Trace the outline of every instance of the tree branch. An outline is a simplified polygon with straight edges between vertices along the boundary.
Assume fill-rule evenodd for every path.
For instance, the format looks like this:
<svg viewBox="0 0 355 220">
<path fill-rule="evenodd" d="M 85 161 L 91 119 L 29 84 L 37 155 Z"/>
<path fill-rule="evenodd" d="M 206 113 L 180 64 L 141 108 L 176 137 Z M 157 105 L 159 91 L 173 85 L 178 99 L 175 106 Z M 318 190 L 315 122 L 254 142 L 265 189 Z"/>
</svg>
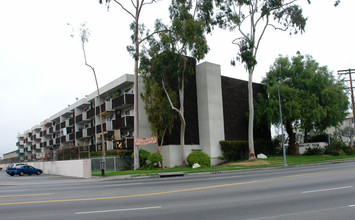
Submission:
<svg viewBox="0 0 355 220">
<path fill-rule="evenodd" d="M 114 0 L 114 2 L 115 2 L 120 6 L 122 6 L 120 7 L 135 19 L 135 16 L 128 10 L 119 2 L 117 1 L 119 0 Z"/>
</svg>

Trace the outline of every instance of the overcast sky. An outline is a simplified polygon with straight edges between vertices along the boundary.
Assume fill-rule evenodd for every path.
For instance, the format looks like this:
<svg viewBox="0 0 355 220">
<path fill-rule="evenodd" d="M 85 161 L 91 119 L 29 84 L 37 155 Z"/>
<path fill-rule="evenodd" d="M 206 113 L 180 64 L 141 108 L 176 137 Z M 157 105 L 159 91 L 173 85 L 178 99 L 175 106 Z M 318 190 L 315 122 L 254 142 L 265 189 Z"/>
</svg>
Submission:
<svg viewBox="0 0 355 220">
<path fill-rule="evenodd" d="M 23 133 L 76 101 L 76 97 L 80 99 L 86 95 L 95 91 L 95 82 L 91 71 L 84 63 L 80 42 L 75 38 L 71 38 L 72 30 L 66 23 L 76 26 L 85 21 L 91 32 L 91 36 L 87 45 L 88 63 L 95 67 L 98 77 L 99 86 L 103 86 L 126 73 L 133 74 L 134 64 L 132 59 L 126 50 L 126 46 L 131 43 L 129 25 L 132 19 L 113 2 L 109 10 L 97 0 L 22 0 L 10 1 L 0 0 L 0 91 L 2 95 L 0 113 L 2 117 L 0 129 L 0 155 L 17 149 L 16 144 L 18 133 Z M 294 56 L 298 50 L 303 54 L 309 54 L 322 65 L 326 65 L 336 74 L 337 70 L 355 68 L 355 43 L 354 39 L 355 29 L 355 0 L 343 0 L 336 9 L 333 5 L 334 0 L 313 0 L 311 5 L 305 4 L 307 0 L 300 0 L 308 20 L 305 34 L 291 36 L 286 33 L 268 29 L 262 42 L 258 56 L 258 65 L 255 71 L 254 82 L 260 82 L 275 60 L 280 55 Z M 215 30 L 212 36 L 208 37 L 210 49 L 209 53 L 202 62 L 207 61 L 221 65 L 222 75 L 247 80 L 247 75 L 242 64 L 237 63 L 236 67 L 230 66 L 230 61 L 237 53 L 238 48 L 231 44 L 232 40 L 238 37 L 237 33 L 221 30 Z M 163 0 L 157 4 L 148 6 L 142 10 L 142 20 L 150 28 L 156 18 L 167 18 L 169 0 Z"/>
</svg>

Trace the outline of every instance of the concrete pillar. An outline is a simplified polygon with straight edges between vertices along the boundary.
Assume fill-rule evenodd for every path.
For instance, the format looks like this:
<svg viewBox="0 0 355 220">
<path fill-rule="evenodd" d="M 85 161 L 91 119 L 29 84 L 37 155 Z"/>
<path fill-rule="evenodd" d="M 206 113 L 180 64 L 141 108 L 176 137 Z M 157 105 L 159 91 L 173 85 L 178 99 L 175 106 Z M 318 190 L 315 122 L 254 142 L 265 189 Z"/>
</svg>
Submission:
<svg viewBox="0 0 355 220">
<path fill-rule="evenodd" d="M 196 66 L 196 83 L 198 106 L 199 136 L 200 134 L 200 144 L 202 151 L 210 155 L 211 159 L 211 164 L 215 165 L 219 163 L 218 157 L 222 155 L 220 147 L 219 141 L 225 139 L 224 130 L 223 108 L 222 93 L 221 76 L 221 72 L 220 65 L 215 64 L 207 62 L 205 62 Z"/>
</svg>

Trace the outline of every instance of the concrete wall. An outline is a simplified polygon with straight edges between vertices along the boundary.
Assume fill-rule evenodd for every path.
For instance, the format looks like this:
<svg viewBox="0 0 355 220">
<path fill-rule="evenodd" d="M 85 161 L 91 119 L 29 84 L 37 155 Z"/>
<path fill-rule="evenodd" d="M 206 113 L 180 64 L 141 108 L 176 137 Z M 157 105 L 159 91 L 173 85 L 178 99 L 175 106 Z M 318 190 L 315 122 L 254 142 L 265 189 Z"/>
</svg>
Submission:
<svg viewBox="0 0 355 220">
<path fill-rule="evenodd" d="M 220 65 L 205 62 L 196 66 L 196 85 L 197 89 L 198 111 L 198 116 L 200 140 L 200 144 L 202 151 L 210 155 L 211 159 L 211 165 L 215 165 L 221 162 L 217 158 L 222 155 L 222 154 L 219 142 L 220 141 L 225 139 L 224 130 L 223 104 L 222 99 L 222 95 L 221 72 Z"/>
<path fill-rule="evenodd" d="M 326 145 L 327 147 L 328 143 L 324 142 L 316 142 L 314 143 L 309 143 L 299 144 L 299 154 L 301 154 L 301 155 L 305 153 L 307 148 L 311 148 L 312 149 L 318 147 L 325 148 Z"/>
<path fill-rule="evenodd" d="M 57 161 L 35 162 L 31 162 L 25 163 L 30 165 L 36 168 L 42 169 L 44 174 L 58 175 L 65 176 L 81 178 L 91 178 L 91 162 L 90 158 L 85 160 L 75 160 Z M 4 170 L 6 169 L 7 165 L 2 165 Z"/>
</svg>

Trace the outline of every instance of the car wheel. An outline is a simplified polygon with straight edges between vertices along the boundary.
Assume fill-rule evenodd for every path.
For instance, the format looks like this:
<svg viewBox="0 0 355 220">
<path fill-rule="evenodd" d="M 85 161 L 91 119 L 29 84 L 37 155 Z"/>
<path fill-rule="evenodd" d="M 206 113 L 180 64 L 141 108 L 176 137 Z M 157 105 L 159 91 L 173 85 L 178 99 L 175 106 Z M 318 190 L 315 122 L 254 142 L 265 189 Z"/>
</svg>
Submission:
<svg viewBox="0 0 355 220">
<path fill-rule="evenodd" d="M 25 175 L 24 174 L 24 172 L 22 171 L 18 174 L 21 176 Z"/>
<path fill-rule="evenodd" d="M 42 173 L 39 171 L 38 170 L 37 175 L 40 175 Z"/>
<path fill-rule="evenodd" d="M 13 176 L 16 174 L 12 173 L 9 175 Z"/>
</svg>

